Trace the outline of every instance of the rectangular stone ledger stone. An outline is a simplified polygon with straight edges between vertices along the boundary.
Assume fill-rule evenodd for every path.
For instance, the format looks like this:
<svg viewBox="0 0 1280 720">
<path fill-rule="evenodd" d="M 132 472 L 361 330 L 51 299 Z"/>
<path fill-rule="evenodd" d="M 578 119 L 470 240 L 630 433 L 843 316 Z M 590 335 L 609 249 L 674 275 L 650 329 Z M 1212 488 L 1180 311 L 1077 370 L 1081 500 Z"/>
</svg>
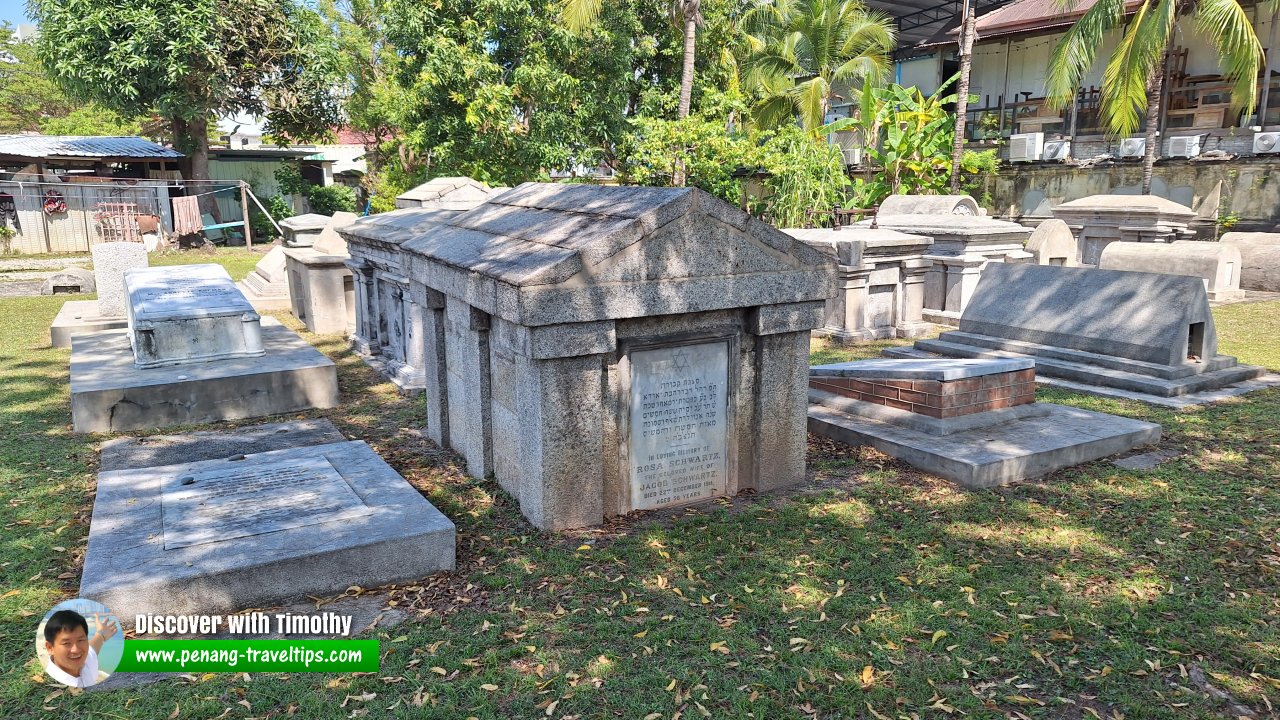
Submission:
<svg viewBox="0 0 1280 720">
<path fill-rule="evenodd" d="M 369 515 L 373 510 L 364 505 L 327 458 L 322 457 L 278 461 L 245 468 L 235 466 L 166 477 L 162 491 L 164 548 L 168 550 Z"/>
<path fill-rule="evenodd" d="M 129 300 L 128 313 L 131 341 L 137 367 L 148 368 L 242 357 L 256 357 L 264 354 L 259 316 L 221 266 L 212 264 L 136 269 L 125 272 L 125 285 Z"/>
<path fill-rule="evenodd" d="M 632 509 L 650 509 L 685 504 L 725 494 L 728 480 L 728 345 L 725 341 L 636 351 L 631 352 L 631 389 L 627 455 L 630 465 L 630 496 Z"/>
</svg>

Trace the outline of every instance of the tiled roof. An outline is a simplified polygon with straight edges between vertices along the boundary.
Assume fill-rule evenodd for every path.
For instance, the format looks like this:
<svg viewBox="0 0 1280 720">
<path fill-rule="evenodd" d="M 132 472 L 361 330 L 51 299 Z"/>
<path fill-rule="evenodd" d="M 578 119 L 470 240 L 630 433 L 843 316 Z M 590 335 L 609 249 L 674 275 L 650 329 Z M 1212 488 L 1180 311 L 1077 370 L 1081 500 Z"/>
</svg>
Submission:
<svg viewBox="0 0 1280 720">
<path fill-rule="evenodd" d="M 160 158 L 181 158 L 183 154 L 139 137 L 108 137 L 21 135 L 0 135 L 0 156 L 16 156 L 26 158 L 62 158 L 69 157 L 145 159 Z"/>
</svg>

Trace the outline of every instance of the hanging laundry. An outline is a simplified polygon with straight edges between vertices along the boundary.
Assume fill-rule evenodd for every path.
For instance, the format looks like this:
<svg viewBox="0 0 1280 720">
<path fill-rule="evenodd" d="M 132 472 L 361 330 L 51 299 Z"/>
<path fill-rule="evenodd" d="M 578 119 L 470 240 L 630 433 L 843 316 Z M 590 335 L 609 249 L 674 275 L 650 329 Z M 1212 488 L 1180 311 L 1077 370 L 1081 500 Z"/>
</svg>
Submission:
<svg viewBox="0 0 1280 720">
<path fill-rule="evenodd" d="M 5 193 L 0 193 L 0 227 L 11 227 L 16 233 L 21 233 L 21 227 L 19 217 L 16 208 L 16 202 L 12 195 Z"/>
<path fill-rule="evenodd" d="M 187 235 L 201 232 L 203 228 L 199 205 L 199 198 L 194 196 L 174 197 L 172 201 L 175 233 L 179 235 Z"/>
</svg>

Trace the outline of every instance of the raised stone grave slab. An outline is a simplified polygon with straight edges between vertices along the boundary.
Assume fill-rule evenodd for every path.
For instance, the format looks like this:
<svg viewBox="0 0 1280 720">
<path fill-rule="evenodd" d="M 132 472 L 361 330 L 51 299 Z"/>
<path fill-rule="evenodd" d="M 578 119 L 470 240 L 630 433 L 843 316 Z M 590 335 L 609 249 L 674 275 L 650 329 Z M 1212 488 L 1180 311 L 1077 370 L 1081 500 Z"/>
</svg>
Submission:
<svg viewBox="0 0 1280 720">
<path fill-rule="evenodd" d="M 302 214 L 279 221 L 279 226 L 283 233 L 284 244 L 288 247 L 310 247 L 318 240 L 325 227 L 329 224 L 331 217 L 315 213 Z"/>
<path fill-rule="evenodd" d="M 286 273 L 286 260 L 283 246 L 275 246 L 257 263 L 253 271 L 236 285 L 253 307 L 259 311 L 289 309 L 291 305 L 288 281 Z"/>
<path fill-rule="evenodd" d="M 1199 278 L 1204 282 L 1208 300 L 1216 302 L 1237 300 L 1244 297 L 1244 291 L 1240 289 L 1242 261 L 1240 251 L 1233 244 L 1196 241 L 1177 241 L 1169 244 L 1157 243 L 1112 242 L 1102 251 L 1098 263 L 1099 268 L 1117 270 L 1182 275 Z"/>
<path fill-rule="evenodd" d="M 968 487 L 988 487 L 1036 477 L 1073 465 L 1159 441 L 1159 425 L 1034 401 L 1035 365 L 1028 359 L 963 360 L 935 359 L 931 360 L 874 360 L 815 367 L 810 370 L 809 430 L 853 445 L 868 445 L 930 473 L 948 478 Z"/>
<path fill-rule="evenodd" d="M 369 586 L 408 581 L 455 568 L 455 526 L 360 440 L 270 451 L 253 455 L 100 473 L 80 592 L 108 605 L 119 615 L 227 612 L 311 596 L 333 595 L 352 585 Z"/>
<path fill-rule="evenodd" d="M 1234 246 L 1240 253 L 1242 261 L 1239 286 L 1246 290 L 1269 292 L 1280 292 L 1280 233 L 1252 233 L 1235 232 L 1224 234 L 1220 241 L 1224 244 Z"/>
<path fill-rule="evenodd" d="M 107 330 L 127 328 L 129 319 L 123 314 L 116 316 L 101 316 L 99 303 L 95 299 L 85 301 L 69 301 L 63 304 L 50 327 L 51 345 L 56 348 L 71 348 L 73 335 L 95 333 Z"/>
<path fill-rule="evenodd" d="M 1081 268 L 1008 264 L 989 266 L 960 322 L 960 330 L 916 343 L 914 349 L 896 348 L 884 352 L 889 357 L 941 356 L 978 359 L 1034 357 L 1039 375 L 1150 396 L 1170 398 L 1217 390 L 1264 375 L 1264 368 L 1237 364 L 1236 358 L 1218 354 L 1216 332 L 1203 281 L 1187 276 Z"/>
<path fill-rule="evenodd" d="M 140 368 L 199 363 L 231 358 L 256 357 L 264 354 L 259 315 L 232 282 L 225 269 L 216 263 L 173 267 L 144 268 L 125 271 L 125 284 L 129 301 L 129 324 L 136 365 Z"/>
<path fill-rule="evenodd" d="M 74 336 L 70 369 L 72 418 L 75 432 L 106 432 L 216 422 L 337 406 L 338 398 L 336 369 L 332 361 L 272 318 L 262 320 L 262 337 L 266 352 L 262 357 L 241 357 L 191 365 L 136 368 L 126 329 Z"/>
<path fill-rule="evenodd" d="M 124 470 L 226 458 L 236 455 L 247 455 L 289 448 L 345 442 L 346 438 L 326 417 L 285 422 L 250 425 L 224 430 L 197 431 L 178 434 L 156 434 L 137 437 L 117 437 L 103 442 L 100 447 L 99 471 Z"/>
</svg>

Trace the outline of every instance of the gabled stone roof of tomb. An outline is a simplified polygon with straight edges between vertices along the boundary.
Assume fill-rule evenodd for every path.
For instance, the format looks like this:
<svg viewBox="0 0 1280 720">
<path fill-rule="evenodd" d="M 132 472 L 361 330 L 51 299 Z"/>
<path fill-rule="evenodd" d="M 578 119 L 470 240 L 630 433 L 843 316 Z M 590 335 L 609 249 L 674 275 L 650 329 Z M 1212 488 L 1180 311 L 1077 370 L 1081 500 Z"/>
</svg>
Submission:
<svg viewBox="0 0 1280 720">
<path fill-rule="evenodd" d="M 350 242 L 370 241 L 393 245 L 398 245 L 408 240 L 421 235 L 433 227 L 438 226 L 461 214 L 466 210 L 443 209 L 432 207 L 413 207 L 364 217 L 345 227 L 341 228 L 340 233 Z"/>
<path fill-rule="evenodd" d="M 1161 212 L 1169 214 L 1195 216 L 1195 211 L 1189 207 L 1155 195 L 1123 195 L 1108 194 L 1089 196 L 1057 205 L 1055 209 L 1080 210 L 1098 209 L 1103 211 L 1152 212 Z"/>
<path fill-rule="evenodd" d="M 473 188 L 485 193 L 490 193 L 490 188 L 486 184 L 468 177 L 442 177 L 433 179 L 409 190 L 396 197 L 400 199 L 419 201 L 426 201 L 439 200 L 452 193 L 465 188 Z"/>
<path fill-rule="evenodd" d="M 515 286 L 656 283 L 675 278 L 743 276 L 823 269 L 829 262 L 821 253 L 701 190 L 686 188 L 617 187 L 542 183 L 528 183 L 491 198 L 476 208 L 448 220 L 447 224 L 403 243 L 405 252 Z"/>
</svg>

